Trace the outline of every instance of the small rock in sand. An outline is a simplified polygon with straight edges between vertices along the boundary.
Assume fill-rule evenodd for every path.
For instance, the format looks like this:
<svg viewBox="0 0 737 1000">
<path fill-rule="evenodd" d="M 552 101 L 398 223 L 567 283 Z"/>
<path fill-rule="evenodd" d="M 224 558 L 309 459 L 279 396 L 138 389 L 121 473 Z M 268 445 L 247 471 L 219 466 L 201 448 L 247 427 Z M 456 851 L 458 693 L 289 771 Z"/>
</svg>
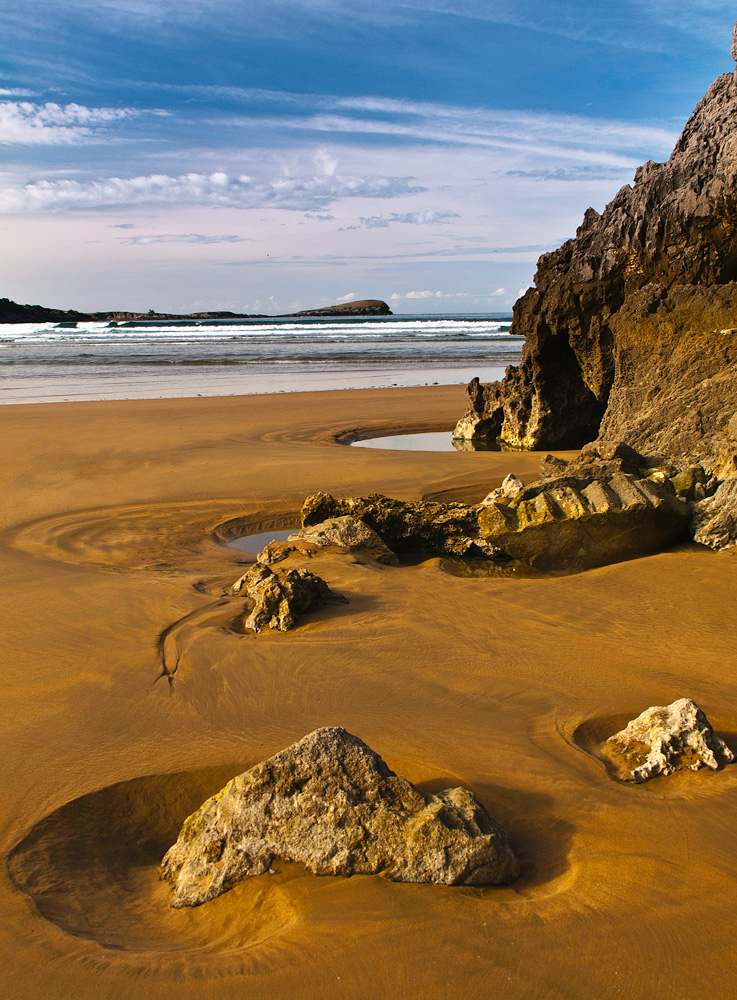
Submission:
<svg viewBox="0 0 737 1000">
<path fill-rule="evenodd" d="M 608 739 L 604 746 L 604 752 L 618 769 L 620 779 L 641 782 L 660 774 L 667 775 L 686 768 L 696 770 L 706 766 L 715 771 L 735 761 L 735 756 L 720 737 L 715 734 L 705 715 L 691 699 L 682 698 L 667 706 L 651 707 L 629 723 L 626 728 Z"/>
</svg>

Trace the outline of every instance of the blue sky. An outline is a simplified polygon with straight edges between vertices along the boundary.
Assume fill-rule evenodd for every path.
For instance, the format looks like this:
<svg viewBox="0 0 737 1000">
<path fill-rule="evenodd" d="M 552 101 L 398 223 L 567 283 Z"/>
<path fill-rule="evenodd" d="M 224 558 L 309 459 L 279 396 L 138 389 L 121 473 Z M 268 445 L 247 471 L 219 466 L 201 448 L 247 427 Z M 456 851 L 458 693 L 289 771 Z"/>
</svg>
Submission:
<svg viewBox="0 0 737 1000">
<path fill-rule="evenodd" d="M 572 236 L 589 204 L 600 210 L 645 159 L 666 159 L 688 115 L 717 74 L 733 69 L 729 51 L 736 8 L 723 0 L 621 0 L 616 4 L 590 0 L 372 0 L 3 0 L 0 21 L 0 296 L 64 307 L 279 312 L 366 297 L 385 298 L 396 312 L 505 312 L 532 279 L 538 255 Z"/>
</svg>

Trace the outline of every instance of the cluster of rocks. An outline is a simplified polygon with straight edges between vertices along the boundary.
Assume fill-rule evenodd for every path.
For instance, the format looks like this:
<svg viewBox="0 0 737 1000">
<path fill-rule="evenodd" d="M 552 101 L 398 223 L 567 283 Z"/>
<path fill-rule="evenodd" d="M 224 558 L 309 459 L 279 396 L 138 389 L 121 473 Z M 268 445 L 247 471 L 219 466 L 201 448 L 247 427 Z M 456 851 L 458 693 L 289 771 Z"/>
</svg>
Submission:
<svg viewBox="0 0 737 1000">
<path fill-rule="evenodd" d="M 162 860 L 161 877 L 172 886 L 171 907 L 194 907 L 220 896 L 246 878 L 269 872 L 275 859 L 299 862 L 315 875 L 379 874 L 393 881 L 475 886 L 509 884 L 520 875 L 520 867 L 505 832 L 468 788 L 458 787 L 427 795 L 389 769 L 383 759 L 358 738 L 338 727 L 317 729 L 298 742 L 235 778 L 185 820 L 178 838 Z M 601 751 L 617 769 L 619 779 L 638 782 L 686 768 L 719 770 L 736 759 L 692 700 L 683 698 L 667 706 L 651 707 L 606 742 Z"/>
<path fill-rule="evenodd" d="M 519 865 L 504 832 L 467 788 L 452 788 L 435 795 L 425 794 L 389 769 L 383 759 L 358 738 L 335 726 L 318 729 L 287 749 L 233 779 L 186 820 L 176 843 L 165 855 L 161 869 L 162 877 L 173 886 L 172 907 L 197 906 L 226 892 L 243 879 L 269 871 L 274 859 L 300 862 L 315 875 L 380 874 L 393 881 L 465 885 L 508 884 L 519 875 Z"/>
<path fill-rule="evenodd" d="M 511 475 L 478 505 L 429 501 L 403 501 L 373 493 L 366 497 L 338 498 L 321 492 L 306 499 L 301 514 L 303 528 L 284 542 L 272 542 L 258 558 L 272 564 L 295 554 L 309 558 L 330 545 L 341 551 L 361 551 L 365 557 L 391 564 L 403 553 L 448 557 L 469 557 L 520 562 L 544 571 L 577 571 L 658 551 L 690 532 L 699 542 L 719 549 L 734 544 L 737 515 L 737 489 L 728 481 L 722 485 L 701 466 L 647 465 L 645 459 L 625 443 L 588 444 L 571 463 L 548 454 L 541 460 L 540 479 L 527 486 Z"/>
</svg>

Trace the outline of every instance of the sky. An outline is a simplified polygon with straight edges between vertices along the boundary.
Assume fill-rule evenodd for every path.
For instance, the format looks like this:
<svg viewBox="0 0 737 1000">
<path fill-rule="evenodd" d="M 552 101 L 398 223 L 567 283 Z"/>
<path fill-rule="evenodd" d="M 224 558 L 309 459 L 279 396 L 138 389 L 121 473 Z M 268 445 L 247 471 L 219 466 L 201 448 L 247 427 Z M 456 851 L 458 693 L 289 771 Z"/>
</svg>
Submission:
<svg viewBox="0 0 737 1000">
<path fill-rule="evenodd" d="M 278 313 L 364 298 L 384 298 L 396 313 L 507 312 L 533 279 L 537 257 L 573 236 L 587 206 L 601 210 L 643 161 L 666 160 L 687 118 L 717 75 L 734 70 L 730 49 L 735 4 L 717 0 L 429 0 L 3 0 L 0 10 L 0 297 L 64 308 Z"/>
</svg>

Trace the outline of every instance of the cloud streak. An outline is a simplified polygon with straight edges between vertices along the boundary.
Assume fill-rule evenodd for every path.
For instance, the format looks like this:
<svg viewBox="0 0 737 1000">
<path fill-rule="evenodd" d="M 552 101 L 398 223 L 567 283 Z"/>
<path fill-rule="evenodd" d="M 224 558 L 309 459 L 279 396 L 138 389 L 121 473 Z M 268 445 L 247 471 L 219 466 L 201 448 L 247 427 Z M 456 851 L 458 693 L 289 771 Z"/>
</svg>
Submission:
<svg viewBox="0 0 737 1000">
<path fill-rule="evenodd" d="M 395 223 L 418 225 L 435 224 L 445 224 L 449 219 L 460 218 L 457 212 L 432 210 L 419 212 L 393 213 L 389 216 L 381 216 L 359 217 L 359 225 L 353 225 L 341 228 L 346 230 L 386 228 Z"/>
<path fill-rule="evenodd" d="M 31 182 L 21 187 L 0 190 L 0 214 L 37 213 L 150 204 L 196 204 L 245 209 L 266 207 L 304 211 L 318 210 L 345 198 L 391 198 L 421 192 L 426 189 L 411 183 L 412 177 L 284 176 L 269 180 L 259 180 L 247 175 L 232 176 L 222 172 L 208 174 L 192 173 L 176 176 L 161 174 L 123 178 L 115 177 L 89 181 L 64 180 Z"/>
<path fill-rule="evenodd" d="M 235 235 L 214 235 L 210 236 L 194 233 L 188 234 L 163 234 L 134 236 L 121 241 L 133 245 L 144 245 L 168 243 L 181 243 L 206 245 L 212 244 L 245 242 L 246 238 Z"/>
</svg>

